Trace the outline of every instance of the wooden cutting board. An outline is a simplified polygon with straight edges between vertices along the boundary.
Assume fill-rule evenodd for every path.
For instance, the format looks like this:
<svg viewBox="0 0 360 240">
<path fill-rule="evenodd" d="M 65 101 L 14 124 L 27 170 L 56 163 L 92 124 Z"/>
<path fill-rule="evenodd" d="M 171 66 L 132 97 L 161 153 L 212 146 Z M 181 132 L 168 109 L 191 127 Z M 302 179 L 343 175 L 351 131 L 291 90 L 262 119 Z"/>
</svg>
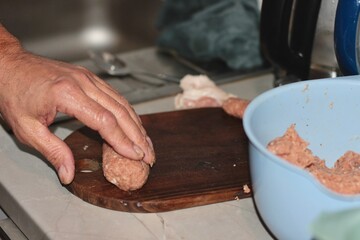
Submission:
<svg viewBox="0 0 360 240">
<path fill-rule="evenodd" d="M 157 159 L 156 163 L 152 168 L 147 183 L 139 190 L 128 192 L 120 190 L 105 179 L 101 168 L 102 154 L 101 148 L 103 141 L 97 133 L 86 127 L 81 128 L 70 135 L 65 140 L 72 150 L 76 163 L 75 179 L 68 187 L 73 194 L 90 203 L 102 207 L 121 211 L 134 212 L 160 212 L 192 207 L 248 197 L 252 194 L 245 190 L 250 186 L 250 178 L 248 162 L 248 141 L 243 129 L 241 120 L 227 115 L 221 108 L 202 108 L 144 115 L 141 116 L 144 126 L 153 142 Z"/>
</svg>

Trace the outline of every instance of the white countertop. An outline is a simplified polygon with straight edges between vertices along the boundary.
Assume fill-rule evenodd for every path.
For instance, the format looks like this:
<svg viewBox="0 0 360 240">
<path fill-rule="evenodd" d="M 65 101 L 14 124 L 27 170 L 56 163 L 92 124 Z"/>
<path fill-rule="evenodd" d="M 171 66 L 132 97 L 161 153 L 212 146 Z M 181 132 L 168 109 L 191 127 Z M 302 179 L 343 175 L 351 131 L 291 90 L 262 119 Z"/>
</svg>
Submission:
<svg viewBox="0 0 360 240">
<path fill-rule="evenodd" d="M 18 143 L 0 127 L 0 206 L 29 239 L 89 240 L 96 239 L 108 240 L 123 239 L 131 240 L 148 239 L 180 239 L 191 240 L 206 239 L 210 240 L 225 239 L 272 239 L 261 223 L 255 209 L 251 198 L 192 208 L 161 213 L 128 213 L 110 210 L 98 207 L 83 201 L 66 190 L 59 182 L 56 174 L 43 159 L 40 155 Z M 243 98 L 251 99 L 272 87 L 273 76 L 269 74 L 251 79 L 225 84 L 221 87 L 227 91 Z M 135 110 L 140 114 L 167 111 L 173 110 L 173 96 L 135 105 Z M 54 131 L 60 138 L 64 138 L 82 125 L 74 121 L 54 127 Z"/>
</svg>

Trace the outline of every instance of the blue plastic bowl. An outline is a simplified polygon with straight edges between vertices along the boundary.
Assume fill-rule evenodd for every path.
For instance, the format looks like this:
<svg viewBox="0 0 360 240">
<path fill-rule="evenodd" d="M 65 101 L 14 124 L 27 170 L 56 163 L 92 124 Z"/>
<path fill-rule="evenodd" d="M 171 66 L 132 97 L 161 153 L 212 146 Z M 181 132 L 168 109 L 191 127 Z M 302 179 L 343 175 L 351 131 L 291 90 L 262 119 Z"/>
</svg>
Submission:
<svg viewBox="0 0 360 240">
<path fill-rule="evenodd" d="M 309 147 L 314 154 L 325 160 L 328 166 L 332 166 L 335 161 L 349 149 L 360 153 L 360 76 L 351 76 L 332 79 L 326 79 L 306 81 L 285 85 L 268 91 L 255 98 L 248 107 L 245 113 L 243 121 L 245 131 L 250 141 L 249 151 L 250 155 L 250 170 L 255 204 L 264 222 L 273 234 L 279 239 L 311 239 L 311 233 L 310 228 L 314 220 L 320 213 L 336 211 L 360 206 L 360 195 L 346 196 L 332 192 L 319 183 L 315 178 L 306 171 L 299 168 L 270 153 L 266 148 L 267 144 L 276 137 L 282 136 L 288 127 L 292 124 L 296 123 L 296 129 L 301 137 L 310 143 Z"/>
</svg>

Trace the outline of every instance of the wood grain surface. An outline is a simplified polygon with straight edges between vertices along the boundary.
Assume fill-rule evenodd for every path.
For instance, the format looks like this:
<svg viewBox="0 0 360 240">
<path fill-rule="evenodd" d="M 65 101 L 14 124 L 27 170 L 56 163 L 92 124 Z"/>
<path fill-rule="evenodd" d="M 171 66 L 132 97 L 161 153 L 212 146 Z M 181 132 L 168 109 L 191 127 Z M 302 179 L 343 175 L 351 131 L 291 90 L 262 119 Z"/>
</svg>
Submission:
<svg viewBox="0 0 360 240">
<path fill-rule="evenodd" d="M 69 135 L 65 140 L 72 150 L 76 161 L 76 169 L 75 180 L 67 187 L 73 194 L 90 203 L 98 206 L 115 210 L 131 212 L 159 212 L 187 208 L 248 197 L 252 194 L 243 189 L 245 185 L 250 186 L 250 178 L 248 162 L 248 141 L 243 129 L 242 121 L 228 115 L 220 108 L 204 108 L 151 114 L 141 116 L 144 126 L 153 142 L 157 159 L 155 164 L 152 168 L 147 182 L 141 189 L 130 192 L 122 191 L 110 183 L 104 178 L 101 166 L 102 156 L 102 145 L 103 141 L 97 133 L 85 126 Z"/>
</svg>

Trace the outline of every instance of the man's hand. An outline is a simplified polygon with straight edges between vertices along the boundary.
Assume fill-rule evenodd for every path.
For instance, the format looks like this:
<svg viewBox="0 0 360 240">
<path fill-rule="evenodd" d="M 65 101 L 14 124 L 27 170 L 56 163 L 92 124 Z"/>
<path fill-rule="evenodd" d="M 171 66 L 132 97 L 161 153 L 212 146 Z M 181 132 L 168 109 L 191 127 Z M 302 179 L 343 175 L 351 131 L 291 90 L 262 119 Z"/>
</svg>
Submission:
<svg viewBox="0 0 360 240">
<path fill-rule="evenodd" d="M 155 161 L 153 146 L 143 127 L 139 118 L 127 101 L 106 83 L 89 71 L 81 67 L 40 57 L 24 51 L 17 43 L 5 45 L 0 36 L 0 112 L 12 129 L 16 137 L 22 142 L 35 148 L 47 158 L 56 169 L 62 183 L 67 184 L 73 180 L 74 174 L 74 160 L 71 150 L 64 142 L 49 131 L 48 127 L 55 119 L 57 112 L 61 112 L 75 117 L 89 127 L 99 132 L 103 139 L 107 142 L 120 154 L 130 159 L 141 160 L 151 164 Z M 0 34 L 3 29 L 0 24 Z"/>
</svg>

